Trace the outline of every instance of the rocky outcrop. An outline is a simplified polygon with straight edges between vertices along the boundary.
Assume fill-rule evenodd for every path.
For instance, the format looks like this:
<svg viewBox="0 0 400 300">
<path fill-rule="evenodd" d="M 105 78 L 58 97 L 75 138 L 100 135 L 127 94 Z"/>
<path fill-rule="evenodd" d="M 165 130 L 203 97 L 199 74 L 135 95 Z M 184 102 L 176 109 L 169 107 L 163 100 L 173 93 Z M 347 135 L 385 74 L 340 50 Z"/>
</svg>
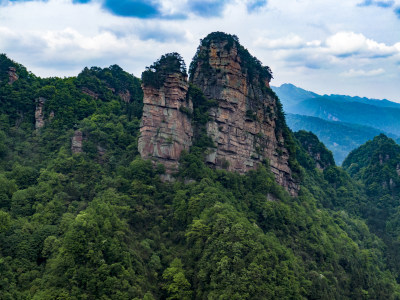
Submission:
<svg viewBox="0 0 400 300">
<path fill-rule="evenodd" d="M 35 129 L 39 129 L 43 127 L 45 125 L 44 116 L 44 110 L 43 110 L 46 99 L 42 97 L 39 97 L 36 101 L 35 120 Z"/>
<path fill-rule="evenodd" d="M 308 154 L 312 159 L 317 169 L 324 170 L 330 166 L 334 166 L 335 163 L 332 152 L 326 148 L 324 144 L 320 142 L 317 136 L 311 132 L 308 132 L 304 130 L 300 130 L 294 134 L 297 139 L 300 143 L 302 147 Z"/>
<path fill-rule="evenodd" d="M 71 141 L 71 149 L 72 153 L 76 154 L 77 153 L 82 153 L 83 151 L 83 135 L 82 131 L 78 130 L 75 130 L 74 134 Z"/>
<path fill-rule="evenodd" d="M 82 87 L 81 89 L 82 93 L 83 93 L 92 97 L 93 98 L 98 99 L 99 95 L 88 88 L 86 87 Z"/>
<path fill-rule="evenodd" d="M 297 195 L 299 187 L 292 175 L 289 152 L 285 146 L 284 130 L 287 130 L 279 101 L 269 88 L 269 82 L 272 77 L 270 69 L 263 66 L 243 48 L 233 36 L 216 33 L 210 35 L 204 39 L 190 67 L 190 80 L 206 97 L 205 101 L 217 104 L 206 112 L 205 123 L 191 122 L 190 117 L 193 111 L 191 95 L 187 96 L 188 86 L 186 74 L 181 68 L 183 62 L 177 63 L 169 56 L 164 56 L 142 74 L 144 98 L 143 116 L 141 126 L 141 134 L 138 145 L 139 151 L 143 158 L 150 158 L 165 165 L 169 175 L 177 168 L 180 155 L 183 150 L 189 150 L 192 143 L 193 133 L 205 132 L 216 146 L 207 150 L 206 160 L 211 166 L 237 172 L 242 174 L 254 169 L 266 159 L 278 183 L 283 186 L 293 195 Z M 200 105 L 196 99 L 196 105 Z"/>
<path fill-rule="evenodd" d="M 217 148 L 210 149 L 207 158 L 208 163 L 218 168 L 223 168 L 241 173 L 254 169 L 267 157 L 270 167 L 275 176 L 278 183 L 286 188 L 292 195 L 296 195 L 298 191 L 298 185 L 293 179 L 291 170 L 289 166 L 289 154 L 286 148 L 281 126 L 284 124 L 283 115 L 280 116 L 277 100 L 269 90 L 269 81 L 272 75 L 267 67 L 263 67 L 231 36 L 216 36 L 212 34 L 203 40 L 201 45 L 191 66 L 191 82 L 201 89 L 207 98 L 217 100 L 218 106 L 209 110 L 210 121 L 206 124 L 207 133 L 212 139 Z"/>
<path fill-rule="evenodd" d="M 131 99 L 131 95 L 129 90 L 123 90 L 125 91 L 120 91 L 118 94 L 122 100 L 126 103 L 130 103 Z"/>
<path fill-rule="evenodd" d="M 9 67 L 8 72 L 9 79 L 8 84 L 12 85 L 13 83 L 19 79 L 19 77 L 17 73 L 16 72 L 16 68 L 14 67 Z"/>
<path fill-rule="evenodd" d="M 140 131 L 141 134 L 138 141 L 138 149 L 142 157 L 147 159 L 151 159 L 156 163 L 162 163 L 166 168 L 166 174 L 171 175 L 178 167 L 178 161 L 183 150 L 188 150 L 192 144 L 193 131 L 189 117 L 184 111 L 193 109 L 192 102 L 186 97 L 188 89 L 187 75 L 178 71 L 172 72 L 165 70 L 156 72 L 164 72 L 164 74 L 157 73 L 155 76 L 162 75 L 162 80 L 161 84 L 143 80 L 142 88 L 144 93 L 143 101 L 144 103 L 143 114 Z M 172 177 L 166 176 L 170 179 Z"/>
</svg>

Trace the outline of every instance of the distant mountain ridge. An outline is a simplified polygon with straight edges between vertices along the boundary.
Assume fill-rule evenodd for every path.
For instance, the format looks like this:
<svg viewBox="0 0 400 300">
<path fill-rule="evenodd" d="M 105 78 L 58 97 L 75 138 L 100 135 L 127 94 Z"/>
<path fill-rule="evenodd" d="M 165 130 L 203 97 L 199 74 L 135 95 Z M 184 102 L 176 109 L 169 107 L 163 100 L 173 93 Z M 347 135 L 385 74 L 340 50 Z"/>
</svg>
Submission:
<svg viewBox="0 0 400 300">
<path fill-rule="evenodd" d="M 316 98 L 307 99 L 292 107 L 289 113 L 294 113 L 311 116 L 318 117 L 325 120 L 338 121 L 374 127 L 384 132 L 392 133 L 400 136 L 400 109 L 398 108 L 382 107 L 374 105 L 357 102 L 348 102 L 340 97 L 324 96 Z"/>
<path fill-rule="evenodd" d="M 350 151 L 364 143 L 380 133 L 384 133 L 396 140 L 399 141 L 400 131 L 400 104 L 385 99 L 383 100 L 365 98 L 342 95 L 319 95 L 313 92 L 302 89 L 291 84 L 284 84 L 279 87 L 271 87 L 281 100 L 284 110 L 287 115 L 287 121 L 289 126 L 292 130 L 297 131 L 302 129 L 314 132 L 333 153 L 337 163 L 340 164 Z"/>
<path fill-rule="evenodd" d="M 351 151 L 367 141 L 372 139 L 382 132 L 378 129 L 367 126 L 342 122 L 328 121 L 320 118 L 294 114 L 286 114 L 286 120 L 289 127 L 294 131 L 304 130 L 312 132 L 318 136 L 321 141 L 325 144 L 325 146 L 333 152 L 336 164 L 341 164 L 348 154 Z M 391 135 L 389 136 L 397 140 L 399 137 L 395 135 Z"/>
<path fill-rule="evenodd" d="M 320 97 L 322 95 L 319 95 L 313 92 L 302 89 L 292 84 L 285 83 L 278 87 L 271 86 L 271 88 L 279 97 L 283 106 L 285 111 L 290 109 L 292 106 L 297 104 L 302 101 L 314 98 Z"/>
<path fill-rule="evenodd" d="M 400 108 L 400 104 L 386 99 L 377 99 L 355 96 L 342 95 L 336 94 L 326 95 L 321 95 L 311 91 L 306 90 L 289 83 L 285 83 L 278 87 L 271 86 L 271 88 L 274 92 L 278 94 L 283 105 L 285 110 L 290 108 L 291 104 L 297 104 L 302 101 L 316 98 L 321 97 L 327 97 L 332 100 L 348 102 L 356 102 L 375 106 L 382 107 Z"/>
</svg>

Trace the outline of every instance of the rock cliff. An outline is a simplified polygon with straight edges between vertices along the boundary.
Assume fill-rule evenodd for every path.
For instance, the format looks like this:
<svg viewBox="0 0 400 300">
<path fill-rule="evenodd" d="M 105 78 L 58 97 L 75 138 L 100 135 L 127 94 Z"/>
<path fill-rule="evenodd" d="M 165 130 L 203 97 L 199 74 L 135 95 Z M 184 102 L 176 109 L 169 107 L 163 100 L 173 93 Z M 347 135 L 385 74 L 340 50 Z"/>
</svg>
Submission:
<svg viewBox="0 0 400 300">
<path fill-rule="evenodd" d="M 9 67 L 8 72 L 9 79 L 8 84 L 12 85 L 13 83 L 19 79 L 19 77 L 16 71 L 16 68 L 14 67 Z"/>
<path fill-rule="evenodd" d="M 79 130 L 76 130 L 75 129 L 74 134 L 71 140 L 71 149 L 72 153 L 76 154 L 77 153 L 82 153 L 83 151 L 83 142 L 84 138 L 83 136 L 83 132 Z"/>
<path fill-rule="evenodd" d="M 188 150 L 192 144 L 193 131 L 191 121 L 185 112 L 193 109 L 192 102 L 187 98 L 188 84 L 186 71 L 182 70 L 180 66 L 180 57 L 171 54 L 162 57 L 158 62 L 142 74 L 143 81 L 142 86 L 144 94 L 143 101 L 144 105 L 141 126 L 141 135 L 138 142 L 138 148 L 142 157 L 152 159 L 156 162 L 161 163 L 165 166 L 167 175 L 169 175 L 178 169 L 178 161 L 183 150 Z"/>
<path fill-rule="evenodd" d="M 204 94 L 206 100 L 217 104 L 208 109 L 205 127 L 205 131 L 216 147 L 207 149 L 206 162 L 211 166 L 241 173 L 254 169 L 266 159 L 279 184 L 283 186 L 293 195 L 297 195 L 298 185 L 293 178 L 290 166 L 290 156 L 286 143 L 284 129 L 288 133 L 279 101 L 269 87 L 272 74 L 269 68 L 265 67 L 244 48 L 240 45 L 236 37 L 221 33 L 212 33 L 202 40 L 190 68 L 190 82 Z M 162 62 L 163 58 L 143 73 L 144 108 L 139 143 L 139 151 L 144 158 L 150 158 L 165 165 L 169 174 L 177 169 L 179 157 L 182 150 L 188 150 L 192 144 L 193 133 L 199 132 L 198 123 L 191 121 L 190 117 L 193 107 L 191 96 L 187 96 L 188 86 L 185 72 L 178 68 L 173 72 L 164 71 L 171 67 L 171 63 Z"/>
<path fill-rule="evenodd" d="M 38 97 L 40 98 L 36 99 L 35 119 L 35 129 L 39 129 L 41 128 L 45 125 L 44 116 L 44 105 L 46 101 L 46 99 L 42 97 Z"/>
<path fill-rule="evenodd" d="M 236 37 L 220 33 L 212 33 L 202 40 L 190 69 L 190 81 L 202 90 L 207 99 L 217 99 L 218 106 L 209 110 L 210 120 L 206 126 L 207 132 L 216 146 L 206 158 L 207 162 L 215 167 L 243 173 L 255 168 L 267 157 L 270 167 L 276 178 L 277 182 L 283 186 L 293 195 L 297 195 L 298 187 L 292 176 L 292 172 L 289 165 L 289 155 L 288 150 L 285 146 L 283 131 L 285 124 L 279 101 L 269 88 L 269 82 L 272 77 L 270 69 L 262 66 L 260 62 L 249 54 L 239 43 Z"/>
</svg>

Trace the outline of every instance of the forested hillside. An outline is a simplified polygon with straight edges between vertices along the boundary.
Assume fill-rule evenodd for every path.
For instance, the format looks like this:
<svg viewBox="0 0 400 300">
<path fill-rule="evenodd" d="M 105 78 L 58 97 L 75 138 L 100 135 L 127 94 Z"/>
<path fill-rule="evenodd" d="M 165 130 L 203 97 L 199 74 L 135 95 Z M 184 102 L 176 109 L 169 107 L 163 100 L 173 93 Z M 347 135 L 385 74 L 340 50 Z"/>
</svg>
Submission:
<svg viewBox="0 0 400 300">
<path fill-rule="evenodd" d="M 160 181 L 165 168 L 140 158 L 137 145 L 143 102 L 140 81 L 117 66 L 85 69 L 76 77 L 42 79 L 29 72 L 22 66 L 0 55 L 0 275 L 0 299 L 398 299 L 400 295 L 395 260 L 398 256 L 395 250 L 388 252 L 383 229 L 396 240 L 399 228 L 396 213 L 392 213 L 386 229 L 381 221 L 375 227 L 372 216 L 378 212 L 368 212 L 369 204 L 375 199 L 387 203 L 396 199 L 399 178 L 392 171 L 395 156 L 381 156 L 388 176 L 385 194 L 381 195 L 380 182 L 375 184 L 368 174 L 375 174 L 372 164 L 381 160 L 367 161 L 363 151 L 354 152 L 344 163 L 353 177 L 334 164 L 331 153 L 319 142 L 315 135 L 305 132 L 290 135 L 301 188 L 298 197 L 291 197 L 285 189 L 277 184 L 266 160 L 257 170 L 248 171 L 245 175 L 210 168 L 203 162 L 207 145 L 199 143 L 181 155 L 179 171 L 172 182 Z"/>
<path fill-rule="evenodd" d="M 314 132 L 318 137 L 333 153 L 336 162 L 339 166 L 351 151 L 380 134 L 381 130 L 371 127 L 355 124 L 342 122 L 328 121 L 320 118 L 294 114 L 286 114 L 286 119 L 288 126 L 294 131 L 304 130 Z M 399 138 L 392 134 L 391 138 Z"/>
<path fill-rule="evenodd" d="M 364 184 L 368 200 L 359 207 L 359 214 L 366 219 L 371 230 L 383 239 L 387 245 L 388 257 L 389 263 L 397 278 L 400 278 L 400 272 L 399 261 L 400 257 L 399 246 L 399 233 L 400 217 L 399 213 L 400 205 L 400 146 L 396 144 L 393 140 L 382 134 L 351 152 L 342 165 L 354 179 Z"/>
<path fill-rule="evenodd" d="M 399 142 L 399 128 L 400 104 L 386 100 L 382 100 L 348 96 L 344 95 L 320 95 L 303 89 L 290 84 L 283 84 L 279 87 L 272 87 L 279 97 L 282 102 L 284 110 L 287 115 L 287 121 L 288 125 L 293 131 L 304 130 L 311 131 L 316 134 L 321 141 L 333 152 L 336 162 L 340 165 L 352 149 L 353 150 L 379 134 L 384 133 Z"/>
</svg>

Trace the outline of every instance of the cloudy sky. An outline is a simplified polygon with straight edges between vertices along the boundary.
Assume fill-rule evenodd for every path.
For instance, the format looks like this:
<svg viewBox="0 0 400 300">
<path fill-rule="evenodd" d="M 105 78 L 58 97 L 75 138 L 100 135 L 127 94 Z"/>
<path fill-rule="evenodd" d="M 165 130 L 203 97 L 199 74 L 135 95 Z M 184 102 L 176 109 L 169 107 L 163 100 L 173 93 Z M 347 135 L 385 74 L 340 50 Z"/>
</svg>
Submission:
<svg viewBox="0 0 400 300">
<path fill-rule="evenodd" d="M 178 51 L 189 65 L 201 38 L 214 31 L 222 31 L 237 35 L 244 46 L 265 65 L 270 66 L 274 73 L 273 86 L 289 82 L 306 89 L 323 94 L 345 94 L 387 99 L 400 102 L 400 0 L 146 0 L 50 0 L 44 1 L 0 0 L 0 53 L 5 53 L 12 59 L 24 65 L 31 71 L 40 76 L 75 76 L 86 66 L 106 67 L 112 64 L 118 64 L 127 71 L 137 76 L 164 53 Z"/>
</svg>

